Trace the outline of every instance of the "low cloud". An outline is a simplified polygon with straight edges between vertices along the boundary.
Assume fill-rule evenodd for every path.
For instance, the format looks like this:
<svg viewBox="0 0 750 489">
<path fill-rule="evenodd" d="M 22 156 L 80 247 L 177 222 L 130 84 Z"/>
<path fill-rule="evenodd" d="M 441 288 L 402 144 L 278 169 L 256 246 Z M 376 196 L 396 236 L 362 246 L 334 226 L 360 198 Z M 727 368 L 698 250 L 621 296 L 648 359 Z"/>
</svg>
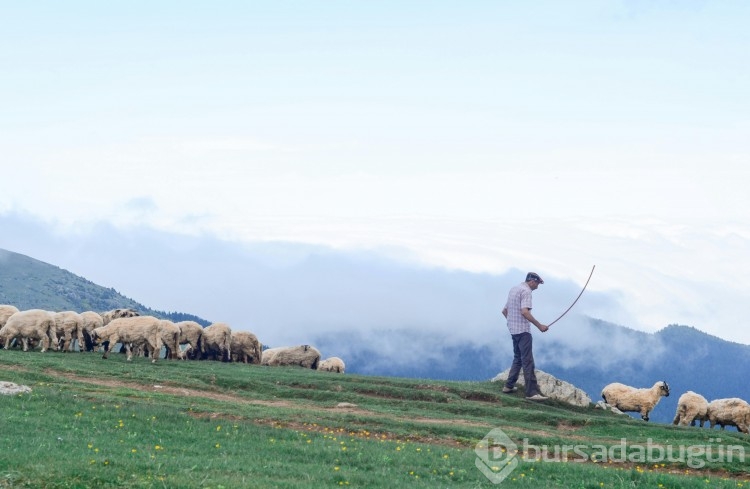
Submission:
<svg viewBox="0 0 750 489">
<path fill-rule="evenodd" d="M 375 250 L 337 250 L 321 246 L 279 242 L 246 244 L 223 241 L 209 237 L 177 235 L 145 228 L 124 230 L 103 223 L 73 235 L 52 234 L 44 223 L 17 216 L 5 216 L 0 220 L 6 232 L 0 247 L 56 265 L 105 287 L 109 287 L 153 309 L 191 313 L 213 322 L 226 321 L 235 329 L 255 332 L 265 345 L 324 344 L 329 348 L 323 355 L 358 358 L 360 371 L 375 373 L 382 366 L 419 367 L 448 361 L 462 351 L 480 352 L 505 365 L 511 357 L 510 338 L 501 311 L 510 288 L 523 280 L 526 270 L 511 270 L 501 274 L 483 274 L 431 267 L 400 259 L 389 258 Z M 536 333 L 538 363 L 568 367 L 586 362 L 607 369 L 624 357 L 658 348 L 658 344 L 644 348 L 644 337 L 629 336 L 614 338 L 585 317 L 591 315 L 627 316 L 617 293 L 586 291 L 572 311 L 555 324 L 547 334 Z M 534 314 L 541 322 L 550 322 L 565 311 L 580 292 L 581 284 L 550 278 L 534 294 Z"/>
</svg>

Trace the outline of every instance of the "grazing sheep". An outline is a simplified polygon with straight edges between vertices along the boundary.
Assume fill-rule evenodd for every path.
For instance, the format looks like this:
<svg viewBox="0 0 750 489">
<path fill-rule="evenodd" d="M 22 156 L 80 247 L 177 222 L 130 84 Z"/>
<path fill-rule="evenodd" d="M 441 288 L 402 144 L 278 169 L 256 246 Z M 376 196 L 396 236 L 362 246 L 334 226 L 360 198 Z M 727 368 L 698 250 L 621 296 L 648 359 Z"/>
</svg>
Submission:
<svg viewBox="0 0 750 489">
<path fill-rule="evenodd" d="M 58 339 L 59 350 L 66 352 L 72 350 L 73 344 L 73 340 L 78 338 L 81 322 L 81 318 L 79 314 L 74 311 L 53 312 L 56 326 L 56 335 Z"/>
<path fill-rule="evenodd" d="M 750 404 L 743 400 L 738 398 L 728 398 L 726 399 L 720 399 L 711 401 L 708 405 L 707 416 L 710 423 L 710 427 L 712 430 L 717 423 L 723 430 L 725 426 L 734 426 L 742 433 L 750 433 Z"/>
<path fill-rule="evenodd" d="M 175 324 L 180 330 L 179 344 L 182 345 L 186 344 L 188 345 L 184 351 L 185 358 L 195 359 L 200 354 L 201 350 L 200 344 L 203 331 L 203 327 L 198 323 L 194 321 L 182 321 Z"/>
<path fill-rule="evenodd" d="M 0 329 L 4 326 L 9 318 L 14 314 L 20 310 L 16 307 L 11 305 L 0 305 Z M 1 341 L 0 342 L 0 346 L 4 346 Z"/>
<path fill-rule="evenodd" d="M 696 422 L 700 423 L 701 429 L 707 419 L 708 402 L 703 396 L 692 391 L 687 391 L 679 398 L 675 416 L 673 423 L 675 425 L 687 426 L 688 425 L 695 426 Z"/>
<path fill-rule="evenodd" d="M 85 311 L 80 313 L 81 319 L 81 327 L 79 328 L 78 337 L 79 350 L 82 352 L 88 352 L 93 351 L 93 344 L 91 340 L 91 335 L 93 330 L 104 325 L 103 318 L 99 313 L 92 311 Z"/>
<path fill-rule="evenodd" d="M 658 381 L 650 388 L 637 389 L 620 383 L 612 383 L 604 387 L 601 394 L 606 403 L 624 412 L 639 412 L 644 421 L 648 421 L 650 412 L 656 405 L 662 396 L 669 396 L 669 387 L 667 383 L 663 381 Z"/>
<path fill-rule="evenodd" d="M 132 348 L 141 345 L 148 349 L 152 363 L 156 363 L 162 345 L 159 333 L 159 319 L 152 316 L 138 316 L 114 319 L 104 326 L 96 328 L 92 333 L 92 341 L 96 347 L 108 341 L 102 358 L 107 359 L 111 348 L 120 341 L 126 350 L 128 362 L 132 360 Z"/>
<path fill-rule="evenodd" d="M 159 331 L 162 343 L 165 348 L 165 359 L 183 359 L 185 358 L 179 346 L 180 330 L 178 326 L 173 322 L 169 320 L 161 320 L 159 323 Z M 159 352 L 156 353 L 158 357 Z"/>
<path fill-rule="evenodd" d="M 57 349 L 57 338 L 55 332 L 56 327 L 54 318 L 51 312 L 39 309 L 30 309 L 32 310 L 19 311 L 8 318 L 7 322 L 0 330 L 0 340 L 4 345 L 7 350 L 12 340 L 19 339 L 22 341 L 23 351 L 28 351 L 29 347 L 29 340 L 41 342 L 41 351 L 45 352 L 52 346 Z"/>
<path fill-rule="evenodd" d="M 344 362 L 341 358 L 337 357 L 331 357 L 321 361 L 320 362 L 317 369 L 320 371 L 343 373 L 345 372 L 345 366 Z"/>
<path fill-rule="evenodd" d="M 185 357 L 179 347 L 179 329 L 171 320 L 159 320 L 159 335 L 163 346 L 165 350 L 165 359 L 184 359 Z M 133 356 L 150 356 L 148 349 L 142 344 L 137 346 L 132 346 Z M 160 356 L 160 352 L 155 352 L 158 359 Z"/>
<path fill-rule="evenodd" d="M 133 309 L 127 308 L 118 308 L 100 314 L 103 321 L 103 325 L 106 325 L 114 319 L 136 317 L 140 315 L 138 312 Z"/>
<path fill-rule="evenodd" d="M 227 323 L 213 323 L 204 329 L 201 338 L 200 346 L 203 359 L 219 359 L 225 362 L 231 361 L 231 340 L 232 334 L 231 329 Z"/>
<path fill-rule="evenodd" d="M 306 368 L 317 369 L 320 358 L 320 352 L 315 348 L 309 345 L 301 345 L 292 347 L 279 347 L 270 349 L 263 351 L 261 364 L 271 366 L 300 366 Z"/>
<path fill-rule="evenodd" d="M 0 305 L 0 328 L 5 325 L 7 321 L 14 313 L 19 312 L 18 308 L 12 305 Z"/>
<path fill-rule="evenodd" d="M 260 364 L 262 356 L 262 346 L 255 334 L 247 332 L 232 332 L 231 339 L 231 353 L 232 361 L 245 363 Z"/>
</svg>

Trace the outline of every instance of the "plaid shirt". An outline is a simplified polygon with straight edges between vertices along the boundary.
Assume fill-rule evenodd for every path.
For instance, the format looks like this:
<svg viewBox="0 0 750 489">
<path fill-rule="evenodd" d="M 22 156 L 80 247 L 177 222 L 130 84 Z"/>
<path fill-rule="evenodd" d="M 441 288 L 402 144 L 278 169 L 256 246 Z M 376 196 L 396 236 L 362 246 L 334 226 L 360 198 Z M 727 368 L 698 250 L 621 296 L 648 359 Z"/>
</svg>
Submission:
<svg viewBox="0 0 750 489">
<path fill-rule="evenodd" d="M 521 312 L 523 308 L 532 309 L 532 290 L 525 281 L 510 290 L 505 308 L 507 309 L 507 324 L 510 334 L 517 334 L 526 332 L 530 332 L 530 322 L 523 316 Z"/>
</svg>

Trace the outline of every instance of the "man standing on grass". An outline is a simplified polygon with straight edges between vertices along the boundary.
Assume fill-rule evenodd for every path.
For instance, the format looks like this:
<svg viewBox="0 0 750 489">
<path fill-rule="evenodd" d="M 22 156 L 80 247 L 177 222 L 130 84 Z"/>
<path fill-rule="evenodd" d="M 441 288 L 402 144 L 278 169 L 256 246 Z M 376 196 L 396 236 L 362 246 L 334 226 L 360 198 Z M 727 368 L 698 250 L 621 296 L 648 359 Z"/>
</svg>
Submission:
<svg viewBox="0 0 750 489">
<path fill-rule="evenodd" d="M 546 332 L 549 328 L 535 319 L 531 313 L 532 305 L 532 291 L 537 289 L 539 285 L 544 283 L 540 276 L 533 272 L 529 272 L 524 282 L 510 289 L 506 305 L 501 312 L 507 320 L 507 325 L 512 338 L 513 344 L 514 357 L 503 392 L 510 393 L 516 390 L 515 386 L 522 368 L 524 375 L 526 396 L 528 400 L 541 401 L 549 399 L 540 393 L 535 374 L 535 367 L 532 349 L 532 337 L 529 324 L 533 324 L 542 332 Z"/>
</svg>

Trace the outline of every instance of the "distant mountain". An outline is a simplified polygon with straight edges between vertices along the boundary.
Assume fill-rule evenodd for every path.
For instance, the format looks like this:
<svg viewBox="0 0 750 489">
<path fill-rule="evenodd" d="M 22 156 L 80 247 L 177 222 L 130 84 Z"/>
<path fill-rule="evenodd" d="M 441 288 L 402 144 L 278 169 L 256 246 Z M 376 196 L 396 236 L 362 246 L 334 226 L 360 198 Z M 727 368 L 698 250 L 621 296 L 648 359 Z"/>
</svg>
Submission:
<svg viewBox="0 0 750 489">
<path fill-rule="evenodd" d="M 535 358 L 537 367 L 586 391 L 594 402 L 598 401 L 603 387 L 612 382 L 619 382 L 638 387 L 651 387 L 656 381 L 663 380 L 670 384 L 671 396 L 662 399 L 650 416 L 653 422 L 669 423 L 673 419 L 678 398 L 686 391 L 691 390 L 701 394 L 709 400 L 730 397 L 739 397 L 750 401 L 750 385 L 747 380 L 750 369 L 750 346 L 730 342 L 707 334 L 689 326 L 671 325 L 655 333 L 647 333 L 589 318 L 583 328 L 590 338 L 595 330 L 598 343 L 591 343 L 581 350 L 571 354 L 571 347 L 556 340 L 540 341 L 543 335 L 535 334 Z M 355 333 L 321 336 L 317 345 L 326 351 L 341 351 L 345 354 L 348 372 L 378 375 L 453 380 L 487 381 L 510 366 L 510 338 L 500 338 L 492 345 L 460 344 L 447 343 L 430 357 L 406 361 L 415 344 L 429 342 L 434 345 L 441 342 L 415 330 L 407 331 L 382 331 L 381 341 L 362 341 Z M 402 345 L 401 358 L 390 356 L 388 361 L 383 361 L 382 338 L 395 338 L 394 343 Z"/>
<path fill-rule="evenodd" d="M 206 326 L 210 322 L 190 314 L 178 312 L 169 312 L 154 310 L 120 294 L 115 289 L 102 287 L 72 273 L 50 264 L 13 252 L 0 249 L 0 304 L 14 305 L 21 310 L 37 308 L 54 311 L 74 310 L 78 312 L 89 311 L 102 312 L 116 308 L 133 308 L 141 313 L 175 321 L 194 320 Z"/>
<path fill-rule="evenodd" d="M 649 387 L 659 380 L 667 380 L 673 395 L 663 399 L 651 414 L 653 422 L 671 423 L 679 396 L 687 390 L 698 392 L 708 399 L 735 397 L 750 400 L 750 386 L 746 380 L 750 371 L 750 346 L 727 341 L 687 326 L 671 325 L 655 333 L 647 333 L 596 319 L 580 317 L 546 334 L 534 334 L 535 359 L 539 368 L 586 391 L 593 400 L 599 400 L 601 390 L 607 383 L 620 382 L 639 387 Z M 435 315 L 424 317 L 425 324 L 399 328 L 384 324 L 382 328 L 348 326 L 317 332 L 315 315 L 311 314 L 311 324 L 299 324 L 306 328 L 307 340 L 327 356 L 336 355 L 345 359 L 348 372 L 370 375 L 452 380 L 487 381 L 509 366 L 511 358 L 510 338 L 504 326 L 497 321 L 488 328 L 472 329 L 460 324 L 438 330 L 434 327 Z M 10 251 L 0 250 L 0 303 L 11 304 L 21 309 L 39 308 L 51 310 L 103 311 L 119 307 L 131 307 L 143 313 L 174 320 L 192 319 L 206 325 L 210 322 L 187 313 L 157 311 L 124 296 L 113 289 L 100 286 L 60 268 Z M 418 322 L 422 316 L 412 311 L 412 303 L 394 303 L 390 295 L 380 302 L 410 317 L 410 325 Z M 470 287 L 464 276 L 457 275 L 456 280 L 470 291 L 459 302 L 477 297 L 486 287 Z M 429 287 L 431 275 L 419 276 L 419 282 L 410 275 L 404 279 L 410 287 Z M 387 284 L 389 289 L 400 287 L 403 281 L 395 278 Z M 386 322 L 395 315 L 376 318 L 378 322 Z M 484 281 L 491 282 L 494 277 L 482 277 Z M 458 316 L 446 314 L 451 322 Z M 331 294 L 338 297 L 339 288 Z M 337 276 L 329 279 L 335 284 Z"/>
</svg>

